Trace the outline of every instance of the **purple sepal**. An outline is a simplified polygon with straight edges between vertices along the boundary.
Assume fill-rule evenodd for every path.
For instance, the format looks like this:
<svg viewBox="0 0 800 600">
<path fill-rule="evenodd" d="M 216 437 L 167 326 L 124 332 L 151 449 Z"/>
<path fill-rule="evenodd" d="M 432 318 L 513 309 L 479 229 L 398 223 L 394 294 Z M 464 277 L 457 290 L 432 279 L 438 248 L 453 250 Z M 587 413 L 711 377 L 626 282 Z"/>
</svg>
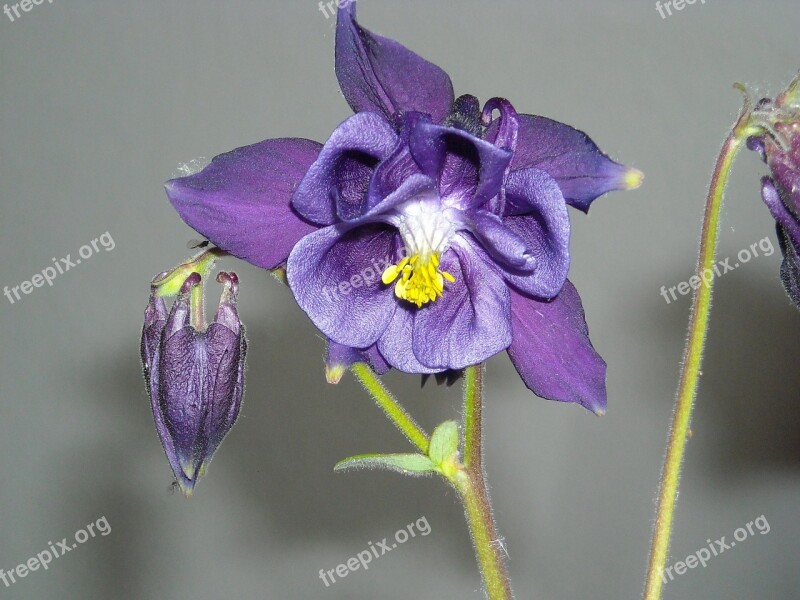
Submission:
<svg viewBox="0 0 800 600">
<path fill-rule="evenodd" d="M 290 204 L 292 194 L 321 149 L 318 143 L 302 139 L 273 139 L 237 149 L 218 156 L 203 170 L 193 175 L 171 180 L 166 183 L 167 194 L 173 206 L 185 222 L 224 251 L 262 268 L 272 269 L 284 263 L 295 243 L 316 228 L 293 211 Z"/>
<path fill-rule="evenodd" d="M 336 30 L 336 72 L 342 92 L 354 112 L 372 111 L 381 113 L 390 121 L 395 115 L 406 112 L 415 111 L 429 114 L 435 122 L 441 122 L 447 115 L 454 98 L 453 87 L 449 77 L 443 70 L 414 53 L 395 41 L 372 33 L 360 26 L 356 19 L 356 7 L 354 1 L 339 9 Z"/>
<path fill-rule="evenodd" d="M 539 116 L 523 114 L 518 116 L 517 144 L 511 163 L 511 171 L 533 167 L 540 169 L 556 180 L 568 204 L 587 213 L 593 200 L 612 190 L 628 189 L 633 186 L 627 177 L 632 171 L 608 158 L 585 133 L 565 124 Z M 493 124 L 486 137 L 496 135 L 492 130 L 501 126 Z"/>
<path fill-rule="evenodd" d="M 600 416 L 605 413 L 607 401 L 606 382 L 606 364 L 594 349 L 591 343 L 580 298 L 577 291 L 570 281 L 566 281 L 559 295 L 550 301 L 540 301 L 511 290 L 511 303 L 513 340 L 508 350 L 508 354 L 527 387 L 540 397 L 552 400 L 578 403 Z"/>
</svg>

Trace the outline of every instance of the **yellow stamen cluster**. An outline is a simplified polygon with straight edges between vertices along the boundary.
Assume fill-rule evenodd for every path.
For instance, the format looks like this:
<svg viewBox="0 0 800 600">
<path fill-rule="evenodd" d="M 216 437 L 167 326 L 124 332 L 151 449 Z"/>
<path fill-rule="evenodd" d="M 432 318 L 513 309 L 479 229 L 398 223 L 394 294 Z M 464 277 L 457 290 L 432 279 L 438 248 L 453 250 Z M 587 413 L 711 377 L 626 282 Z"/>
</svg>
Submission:
<svg viewBox="0 0 800 600">
<path fill-rule="evenodd" d="M 399 263 L 390 266 L 382 273 L 382 280 L 384 284 L 388 285 L 397 280 L 395 287 L 395 295 L 399 298 L 415 304 L 419 308 L 443 295 L 445 279 L 452 284 L 455 280 L 452 274 L 439 269 L 440 261 L 439 254 L 435 252 L 423 257 L 418 254 L 402 259 Z"/>
</svg>

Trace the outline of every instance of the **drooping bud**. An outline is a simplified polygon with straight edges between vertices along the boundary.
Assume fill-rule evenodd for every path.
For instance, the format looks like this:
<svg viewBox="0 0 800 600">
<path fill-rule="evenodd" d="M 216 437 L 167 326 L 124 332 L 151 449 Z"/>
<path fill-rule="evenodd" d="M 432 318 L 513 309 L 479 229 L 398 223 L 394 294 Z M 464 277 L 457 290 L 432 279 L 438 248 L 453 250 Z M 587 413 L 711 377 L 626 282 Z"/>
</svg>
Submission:
<svg viewBox="0 0 800 600">
<path fill-rule="evenodd" d="M 800 309 L 800 97 L 800 76 L 787 89 L 774 100 L 764 99 L 759 102 L 754 115 L 765 131 L 763 135 L 750 138 L 747 146 L 758 153 L 770 168 L 771 176 L 762 178 L 762 197 L 776 222 L 777 234 L 784 259 L 780 271 L 781 279 L 788 294 L 796 306 Z"/>
<path fill-rule="evenodd" d="M 239 319 L 236 306 L 238 279 L 235 274 L 220 273 L 216 280 L 225 286 L 214 321 L 206 328 L 202 328 L 202 300 L 202 282 L 199 274 L 193 273 L 186 278 L 168 315 L 162 299 L 151 295 L 150 304 L 145 312 L 145 324 L 142 337 L 142 355 L 155 423 L 161 442 L 179 485 L 186 496 L 190 496 L 199 478 L 203 476 L 214 453 L 235 422 L 239 412 L 243 395 L 246 342 L 243 327 Z"/>
</svg>

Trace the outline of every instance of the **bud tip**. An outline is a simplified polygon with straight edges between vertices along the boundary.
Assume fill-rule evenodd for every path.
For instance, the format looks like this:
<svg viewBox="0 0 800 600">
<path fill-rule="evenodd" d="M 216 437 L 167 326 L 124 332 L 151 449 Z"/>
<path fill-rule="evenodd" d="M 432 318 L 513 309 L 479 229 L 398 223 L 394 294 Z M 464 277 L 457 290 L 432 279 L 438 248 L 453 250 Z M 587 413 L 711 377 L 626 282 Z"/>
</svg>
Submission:
<svg viewBox="0 0 800 600">
<path fill-rule="evenodd" d="M 644 176 L 643 172 L 637 169 L 633 168 L 629 168 L 623 175 L 623 179 L 624 185 L 626 190 L 633 190 L 639 188 L 642 184 L 644 180 Z"/>
</svg>

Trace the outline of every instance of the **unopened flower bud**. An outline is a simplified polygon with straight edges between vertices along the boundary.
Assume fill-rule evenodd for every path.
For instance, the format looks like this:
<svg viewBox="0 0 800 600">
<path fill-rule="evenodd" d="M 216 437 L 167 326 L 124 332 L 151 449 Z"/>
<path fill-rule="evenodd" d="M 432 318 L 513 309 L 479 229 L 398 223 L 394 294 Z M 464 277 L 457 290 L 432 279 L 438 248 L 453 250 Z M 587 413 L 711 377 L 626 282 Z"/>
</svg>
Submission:
<svg viewBox="0 0 800 600">
<path fill-rule="evenodd" d="M 767 133 L 748 139 L 748 147 L 758 153 L 770 168 L 771 176 L 762 178 L 762 197 L 776 222 L 778 240 L 784 257 L 780 272 L 783 284 L 794 304 L 800 308 L 800 106 L 798 102 L 798 87 L 800 83 L 799 77 L 788 89 L 773 101 L 768 99 L 762 100 L 757 107 L 757 114 L 763 121 Z"/>
<path fill-rule="evenodd" d="M 153 293 L 145 313 L 145 323 L 142 336 L 142 357 L 156 428 L 177 481 L 185 495 L 190 496 L 199 477 L 203 476 L 214 453 L 237 419 L 243 395 L 246 342 L 243 327 L 239 319 L 236 306 L 238 279 L 235 274 L 221 273 L 217 279 L 225 287 L 213 322 L 206 328 L 202 327 L 202 302 L 196 302 L 202 292 L 200 274 L 193 273 L 186 278 L 168 315 L 163 300 Z"/>
</svg>

